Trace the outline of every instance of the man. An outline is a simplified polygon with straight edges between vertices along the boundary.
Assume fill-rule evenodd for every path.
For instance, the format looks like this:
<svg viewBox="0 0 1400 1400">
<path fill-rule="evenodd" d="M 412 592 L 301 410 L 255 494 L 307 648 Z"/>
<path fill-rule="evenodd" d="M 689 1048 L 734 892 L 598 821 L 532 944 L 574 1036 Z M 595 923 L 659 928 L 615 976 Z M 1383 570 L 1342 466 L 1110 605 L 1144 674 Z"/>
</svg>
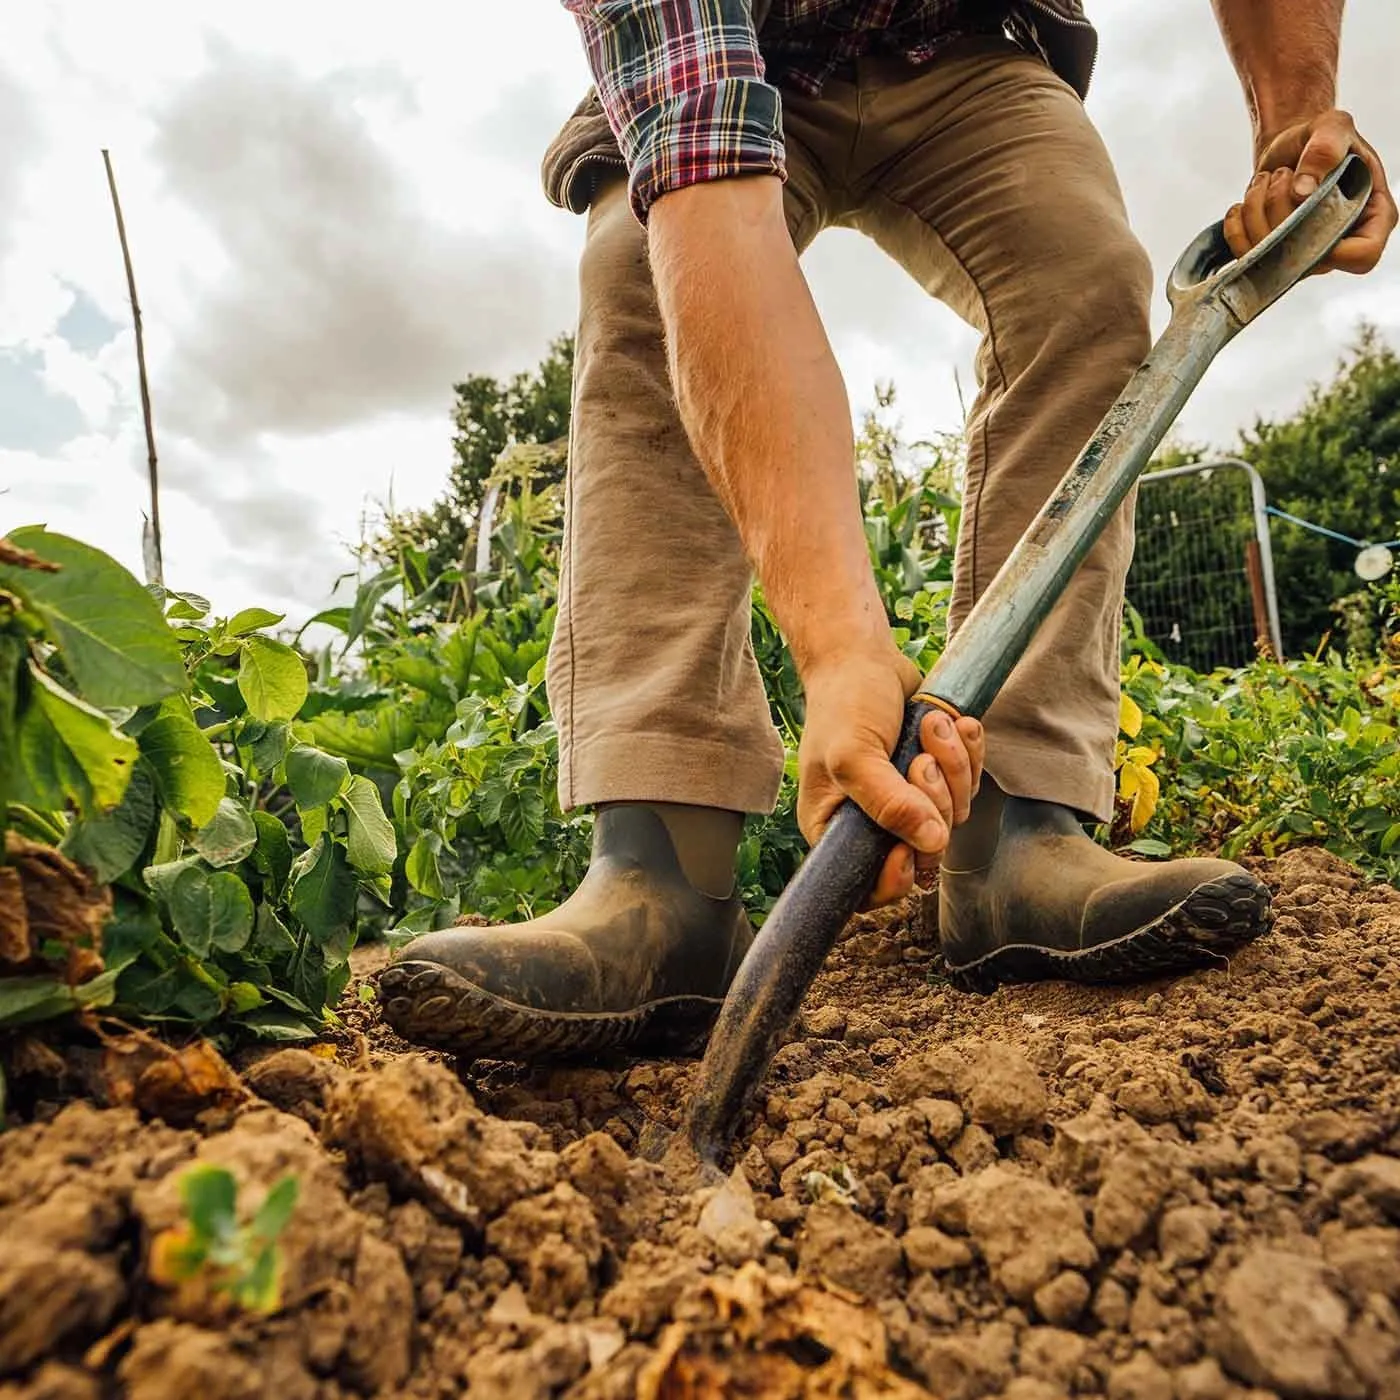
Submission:
<svg viewBox="0 0 1400 1400">
<path fill-rule="evenodd" d="M 548 916 L 503 929 L 450 929 L 415 940 L 383 977 L 387 1019 L 412 1040 L 514 1058 L 628 1043 L 655 1049 L 689 1044 L 710 1024 L 751 934 L 732 887 L 743 814 L 772 807 L 783 761 L 748 644 L 751 566 L 788 640 L 806 691 L 798 820 L 812 840 L 847 794 L 899 839 L 872 897 L 879 904 L 910 892 L 918 864 L 940 863 L 940 942 L 951 976 L 969 988 L 1044 975 L 1094 980 L 1215 962 L 1269 926 L 1268 891 L 1227 861 L 1128 862 L 1094 845 L 1082 823 L 1111 816 L 1122 593 L 1132 542 L 1131 504 L 1108 527 L 984 721 L 930 716 L 907 781 L 887 761 L 917 674 L 895 649 L 871 572 L 857 506 L 850 407 L 797 259 L 820 228 L 860 228 L 982 333 L 952 610 L 954 625 L 968 610 L 1147 350 L 1151 271 L 1127 219 L 1110 159 L 1083 109 L 1097 38 L 1075 0 L 562 0 L 578 21 L 597 85 L 545 157 L 546 186 L 554 202 L 587 213 L 561 597 L 547 680 L 561 735 L 561 802 L 598 808 L 593 862 L 578 891 Z M 1213 0 L 1253 121 L 1256 170 L 1225 228 L 1237 256 L 1280 222 L 1350 150 L 1368 160 L 1376 193 L 1331 265 L 1358 273 L 1374 265 L 1397 219 L 1379 160 L 1334 101 L 1342 0 Z M 1154 159 L 1187 159 L 1163 142 Z"/>
</svg>

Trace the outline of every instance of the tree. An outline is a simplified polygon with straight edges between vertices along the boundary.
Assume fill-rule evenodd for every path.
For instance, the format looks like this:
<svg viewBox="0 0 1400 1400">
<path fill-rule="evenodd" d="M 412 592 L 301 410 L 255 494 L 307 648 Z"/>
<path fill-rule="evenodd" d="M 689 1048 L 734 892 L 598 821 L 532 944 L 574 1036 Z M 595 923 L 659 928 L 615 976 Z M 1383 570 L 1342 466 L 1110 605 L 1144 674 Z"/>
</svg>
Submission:
<svg viewBox="0 0 1400 1400">
<path fill-rule="evenodd" d="M 1260 420 L 1242 436 L 1241 455 L 1260 471 L 1273 506 L 1355 539 L 1384 542 L 1400 536 L 1400 358 L 1373 326 L 1363 325 L 1330 383 L 1313 386 L 1301 410 L 1277 423 Z M 1276 518 L 1272 523 L 1272 538 L 1285 654 L 1315 649 L 1324 633 L 1335 626 L 1338 600 L 1357 592 L 1356 548 Z"/>
<path fill-rule="evenodd" d="M 506 448 L 526 444 L 554 445 L 568 435 L 574 350 L 573 336 L 563 335 L 553 341 L 539 367 L 504 380 L 477 374 L 454 386 L 454 458 L 443 495 L 427 510 L 404 513 L 390 522 L 389 532 L 374 543 L 371 552 L 381 563 L 391 562 L 404 542 L 426 552 L 426 576 L 431 578 L 463 565 L 480 515 L 487 482 Z M 556 461 L 546 469 L 543 485 L 556 483 L 563 478 L 563 454 L 558 452 Z"/>
</svg>

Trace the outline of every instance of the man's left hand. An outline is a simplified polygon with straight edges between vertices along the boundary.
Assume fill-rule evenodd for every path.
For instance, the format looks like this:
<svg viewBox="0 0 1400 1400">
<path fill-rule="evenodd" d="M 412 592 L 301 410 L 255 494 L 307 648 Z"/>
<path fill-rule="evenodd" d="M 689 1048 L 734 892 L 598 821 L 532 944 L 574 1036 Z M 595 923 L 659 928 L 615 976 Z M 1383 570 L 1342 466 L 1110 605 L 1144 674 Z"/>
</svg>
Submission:
<svg viewBox="0 0 1400 1400">
<path fill-rule="evenodd" d="M 1224 219 L 1224 231 L 1233 255 L 1240 257 L 1276 227 L 1317 188 L 1318 182 L 1339 164 L 1349 152 L 1364 158 L 1373 179 L 1373 192 L 1356 224 L 1317 270 L 1366 273 L 1376 266 L 1399 217 L 1379 155 L 1358 133 L 1349 113 L 1333 108 L 1260 139 L 1256 171 L 1241 202 L 1230 209 Z"/>
</svg>

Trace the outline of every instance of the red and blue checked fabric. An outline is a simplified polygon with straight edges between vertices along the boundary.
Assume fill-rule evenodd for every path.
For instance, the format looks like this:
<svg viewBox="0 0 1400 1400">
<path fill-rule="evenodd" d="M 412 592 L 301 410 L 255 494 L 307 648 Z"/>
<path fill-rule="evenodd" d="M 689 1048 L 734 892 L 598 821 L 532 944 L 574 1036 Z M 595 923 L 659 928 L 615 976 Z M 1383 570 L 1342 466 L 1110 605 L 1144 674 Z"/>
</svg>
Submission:
<svg viewBox="0 0 1400 1400">
<path fill-rule="evenodd" d="M 700 182 L 749 173 L 785 175 L 779 82 L 815 97 L 838 66 L 867 53 L 898 53 L 917 63 L 928 60 L 955 33 L 998 26 L 1005 7 L 992 0 L 775 0 L 764 27 L 762 51 L 751 16 L 751 0 L 562 0 L 578 22 L 599 95 L 628 167 L 633 208 L 644 222 L 652 202 L 663 193 Z"/>
</svg>

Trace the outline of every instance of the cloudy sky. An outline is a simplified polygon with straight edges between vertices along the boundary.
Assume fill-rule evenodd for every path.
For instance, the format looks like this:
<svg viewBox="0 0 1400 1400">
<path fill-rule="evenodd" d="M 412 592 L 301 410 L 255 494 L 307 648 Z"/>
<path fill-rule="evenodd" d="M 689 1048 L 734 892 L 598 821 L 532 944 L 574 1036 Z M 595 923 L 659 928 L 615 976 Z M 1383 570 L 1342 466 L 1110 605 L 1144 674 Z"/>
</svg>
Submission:
<svg viewBox="0 0 1400 1400">
<path fill-rule="evenodd" d="M 582 220 L 550 207 L 538 188 L 539 155 L 588 82 L 572 21 L 555 0 L 353 6 L 247 0 L 210 21 L 174 0 L 53 0 L 9 7 L 0 55 L 0 530 L 39 521 L 102 546 L 139 572 L 145 462 L 129 305 L 100 153 L 111 149 L 131 242 L 145 324 L 160 459 L 167 582 L 204 593 L 226 610 L 260 603 L 302 617 L 325 604 L 368 515 L 432 501 L 450 459 L 451 383 L 473 372 L 508 373 L 537 364 L 551 336 L 572 327 Z M 1134 222 L 1162 277 L 1185 242 L 1236 198 L 1249 170 L 1248 130 L 1238 90 L 1204 0 L 1096 0 L 1103 47 L 1089 107 L 1117 161 Z M 858 408 L 878 378 L 895 380 L 911 431 L 956 426 L 955 369 L 971 385 L 972 334 L 855 234 L 826 233 L 805 262 Z M 1183 434 L 1224 447 L 1257 414 L 1286 413 L 1331 366 L 1364 316 L 1400 343 L 1400 253 L 1368 278 L 1315 278 L 1222 355 L 1181 422 Z M 1351 0 L 1344 42 L 1341 99 L 1400 174 L 1400 86 L 1394 79 L 1395 0 Z"/>
</svg>

